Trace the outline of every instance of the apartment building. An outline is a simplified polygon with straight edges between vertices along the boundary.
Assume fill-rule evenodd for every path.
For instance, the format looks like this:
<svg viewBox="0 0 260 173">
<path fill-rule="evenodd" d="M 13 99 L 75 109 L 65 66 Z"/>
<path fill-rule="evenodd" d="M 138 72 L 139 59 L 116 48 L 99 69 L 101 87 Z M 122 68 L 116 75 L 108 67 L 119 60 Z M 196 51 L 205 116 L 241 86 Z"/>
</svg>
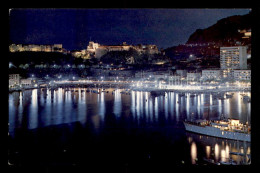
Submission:
<svg viewBox="0 0 260 173">
<path fill-rule="evenodd" d="M 233 76 L 235 80 L 251 80 L 251 70 L 233 70 Z"/>
<path fill-rule="evenodd" d="M 232 70 L 239 69 L 247 69 L 247 47 L 245 46 L 236 46 L 234 47 L 220 47 L 220 67 L 222 71 L 223 69 L 223 76 L 224 78 L 229 77 L 233 77 L 232 74 Z"/>
<path fill-rule="evenodd" d="M 221 78 L 222 74 L 222 71 L 219 69 L 205 69 L 207 70 L 202 70 L 202 78 L 203 80 L 212 79 L 216 79 Z"/>
</svg>

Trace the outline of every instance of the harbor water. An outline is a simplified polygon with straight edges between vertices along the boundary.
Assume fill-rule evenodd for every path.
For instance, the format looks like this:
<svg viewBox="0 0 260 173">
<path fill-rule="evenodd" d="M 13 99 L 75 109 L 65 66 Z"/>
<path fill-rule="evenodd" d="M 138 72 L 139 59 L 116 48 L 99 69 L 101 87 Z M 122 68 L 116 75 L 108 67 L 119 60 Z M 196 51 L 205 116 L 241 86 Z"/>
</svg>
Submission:
<svg viewBox="0 0 260 173">
<path fill-rule="evenodd" d="M 196 164 L 200 165 L 209 164 L 206 159 L 216 162 L 227 162 L 231 160 L 238 164 L 243 164 L 249 162 L 250 148 L 250 143 L 223 139 L 200 135 L 186 132 L 183 123 L 184 119 L 217 119 L 221 117 L 239 119 L 241 123 L 251 122 L 251 103 L 243 98 L 243 94 L 251 97 L 251 92 L 234 92 L 233 98 L 219 99 L 215 97 L 216 93 L 202 93 L 193 95 L 190 93 L 166 92 L 165 95 L 153 96 L 148 92 L 113 88 L 101 90 L 86 88 L 58 88 L 57 90 L 39 89 L 27 90 L 20 92 L 9 93 L 9 138 L 8 159 L 10 165 L 83 165 L 89 165 L 93 163 L 123 165 L 130 165 L 146 163 L 156 164 L 158 162 L 173 165 L 191 165 Z"/>
</svg>

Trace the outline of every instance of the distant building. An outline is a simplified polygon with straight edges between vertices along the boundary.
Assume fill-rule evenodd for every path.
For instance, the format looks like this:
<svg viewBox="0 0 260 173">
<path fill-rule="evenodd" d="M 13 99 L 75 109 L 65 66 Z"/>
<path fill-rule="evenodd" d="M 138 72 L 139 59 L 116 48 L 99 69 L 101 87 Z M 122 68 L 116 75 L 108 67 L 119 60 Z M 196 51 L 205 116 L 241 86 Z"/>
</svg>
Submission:
<svg viewBox="0 0 260 173">
<path fill-rule="evenodd" d="M 87 52 L 91 53 L 95 53 L 97 49 L 98 49 L 100 45 L 97 43 L 92 42 L 94 41 L 90 41 L 88 46 L 87 47 Z"/>
<path fill-rule="evenodd" d="M 140 45 L 135 45 L 131 47 L 137 51 L 137 52 L 141 54 L 145 53 L 152 54 L 156 54 L 160 53 L 160 52 L 157 46 L 155 45 L 144 45 L 138 44 Z"/>
<path fill-rule="evenodd" d="M 220 67 L 222 71 L 223 69 L 223 76 L 224 78 L 228 77 L 232 77 L 232 72 L 230 71 L 237 69 L 247 69 L 247 47 L 245 46 L 237 46 L 235 47 L 220 47 Z"/>
<path fill-rule="evenodd" d="M 200 79 L 201 77 L 201 73 L 193 72 L 195 73 L 190 72 L 188 73 L 187 74 L 187 80 L 190 81 L 195 81 Z"/>
<path fill-rule="evenodd" d="M 216 79 L 221 78 L 222 74 L 222 71 L 219 69 L 205 69 L 207 70 L 202 70 L 202 79 L 206 80 L 207 79 Z"/>
<path fill-rule="evenodd" d="M 245 30 L 238 30 L 239 33 L 240 31 L 240 33 L 245 35 L 241 38 L 250 38 L 251 36 L 251 29 L 247 30 L 243 29 Z"/>
<path fill-rule="evenodd" d="M 100 46 L 96 49 L 95 53 L 95 57 L 98 58 L 99 58 L 105 54 L 112 51 L 129 51 L 129 50 L 131 46 L 127 45 L 116 45 L 106 46 L 102 45 L 104 46 Z"/>
<path fill-rule="evenodd" d="M 172 85 L 181 84 L 181 79 L 183 78 L 179 75 L 172 75 L 168 77 L 168 81 L 169 85 Z"/>
<path fill-rule="evenodd" d="M 21 79 L 21 83 L 20 83 L 22 87 L 27 87 L 32 85 L 32 80 L 30 79 Z"/>
<path fill-rule="evenodd" d="M 251 70 L 233 70 L 233 76 L 235 80 L 251 80 Z"/>
<path fill-rule="evenodd" d="M 38 52 L 64 52 L 64 49 L 62 48 L 62 44 L 47 45 L 43 45 L 27 44 L 11 44 L 9 47 L 9 51 L 12 52 L 21 52 L 25 51 Z"/>
<path fill-rule="evenodd" d="M 102 46 L 98 47 L 100 48 L 97 48 L 94 54 L 95 56 L 95 58 L 99 58 L 106 54 L 108 51 L 106 47 Z"/>
<path fill-rule="evenodd" d="M 9 87 L 16 87 L 14 86 L 20 85 L 20 75 L 18 74 L 9 74 Z"/>
<path fill-rule="evenodd" d="M 131 47 L 132 48 L 137 51 L 137 52 L 141 54 L 143 53 L 154 54 L 158 54 L 159 52 L 158 47 L 155 45 L 137 45 L 135 46 L 131 45 L 127 45 L 126 42 L 123 42 L 122 45 L 101 45 L 97 43 L 91 42 L 89 42 L 89 44 L 87 48 L 87 52 L 91 53 L 92 54 L 97 58 L 99 58 L 105 54 L 112 51 L 129 51 Z"/>
<path fill-rule="evenodd" d="M 187 70 L 176 70 L 176 72 L 175 73 L 180 76 L 182 77 L 186 77 L 187 75 Z"/>
<path fill-rule="evenodd" d="M 154 76 L 154 72 L 150 71 L 139 71 L 135 73 L 135 77 L 138 78 L 149 78 L 149 77 L 153 78 Z"/>
<path fill-rule="evenodd" d="M 77 58 L 81 57 L 82 55 L 82 51 L 71 51 L 71 55 Z"/>
<path fill-rule="evenodd" d="M 158 80 L 162 79 L 167 80 L 170 75 L 172 75 L 170 71 L 155 71 L 153 77 L 154 78 L 157 80 Z"/>
</svg>

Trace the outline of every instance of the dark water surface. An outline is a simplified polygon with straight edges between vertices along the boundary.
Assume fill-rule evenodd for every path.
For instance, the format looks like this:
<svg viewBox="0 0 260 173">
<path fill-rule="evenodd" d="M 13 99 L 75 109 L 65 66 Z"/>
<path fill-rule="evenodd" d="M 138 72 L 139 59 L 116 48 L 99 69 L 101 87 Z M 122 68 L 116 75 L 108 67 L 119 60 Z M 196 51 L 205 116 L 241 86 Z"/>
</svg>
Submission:
<svg viewBox="0 0 260 173">
<path fill-rule="evenodd" d="M 155 164 L 159 162 L 169 165 L 179 165 L 204 164 L 203 158 L 208 158 L 218 161 L 227 161 L 231 158 L 240 164 L 243 158 L 229 154 L 230 151 L 250 154 L 250 144 L 241 142 L 203 136 L 196 134 L 186 133 L 182 121 L 186 119 L 195 118 L 219 118 L 222 114 L 228 118 L 235 118 L 244 123 L 248 120 L 250 123 L 251 111 L 251 103 L 244 102 L 241 95 L 242 92 L 236 92 L 231 99 L 222 100 L 214 99 L 213 95 L 209 93 L 201 94 L 195 97 L 180 97 L 178 93 L 173 92 L 169 92 L 164 96 L 152 97 L 149 92 L 144 92 L 130 91 L 131 94 L 119 93 L 125 89 L 106 89 L 110 93 L 104 92 L 98 94 L 90 92 L 86 92 L 85 88 L 74 88 L 66 91 L 60 87 L 57 91 L 43 90 L 39 89 L 29 90 L 22 92 L 16 92 L 9 94 L 9 148 L 8 153 L 9 159 L 9 163 L 13 165 L 79 165 L 90 166 L 94 164 L 124 165 L 141 164 Z"/>
</svg>

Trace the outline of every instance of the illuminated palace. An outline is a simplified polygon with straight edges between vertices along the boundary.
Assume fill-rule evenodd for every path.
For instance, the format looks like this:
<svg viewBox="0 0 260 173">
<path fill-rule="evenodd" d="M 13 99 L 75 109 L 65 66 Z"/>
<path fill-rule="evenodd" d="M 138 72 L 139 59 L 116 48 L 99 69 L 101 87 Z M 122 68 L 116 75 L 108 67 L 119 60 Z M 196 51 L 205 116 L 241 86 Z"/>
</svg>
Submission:
<svg viewBox="0 0 260 173">
<path fill-rule="evenodd" d="M 129 45 L 125 43 L 124 41 L 122 45 L 101 45 L 97 43 L 90 41 L 88 46 L 87 47 L 87 52 L 95 55 L 96 58 L 100 58 L 100 57 L 108 52 L 113 51 L 127 51 L 131 49 L 129 48 L 132 48 L 137 51 L 137 52 L 141 54 L 145 52 L 146 52 L 150 54 L 158 54 L 159 52 L 158 47 L 155 45 Z"/>
</svg>

